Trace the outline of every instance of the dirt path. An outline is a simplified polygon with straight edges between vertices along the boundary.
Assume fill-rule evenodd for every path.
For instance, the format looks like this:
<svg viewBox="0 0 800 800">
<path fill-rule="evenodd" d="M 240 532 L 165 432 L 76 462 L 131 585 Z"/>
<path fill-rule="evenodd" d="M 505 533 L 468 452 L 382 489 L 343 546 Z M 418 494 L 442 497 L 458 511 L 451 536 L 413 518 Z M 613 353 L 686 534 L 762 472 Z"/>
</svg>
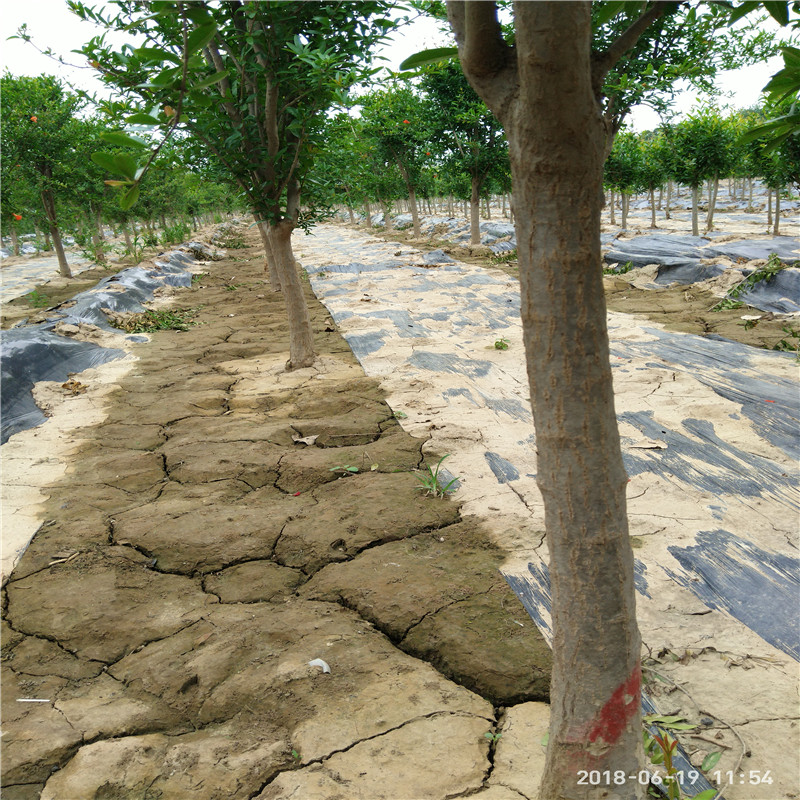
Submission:
<svg viewBox="0 0 800 800">
<path fill-rule="evenodd" d="M 39 387 L 55 414 L 47 426 L 12 436 L 19 459 L 43 448 L 45 429 L 55 421 L 70 468 L 46 490 L 41 527 L 3 590 L 3 796 L 6 800 L 112 798 L 440 798 L 475 794 L 491 800 L 532 796 L 542 748 L 531 748 L 547 727 L 546 700 L 550 652 L 497 570 L 504 556 L 475 521 L 461 516 L 454 500 L 423 496 L 411 471 L 423 464 L 422 442 L 402 431 L 374 379 L 366 378 L 324 309 L 308 291 L 321 358 L 315 368 L 285 374 L 286 325 L 281 301 L 270 295 L 256 248 L 207 266 L 208 277 L 175 297 L 176 306 L 200 308 L 190 332 L 162 331 L 132 349 L 137 361 L 82 373 L 86 391 L 72 396 L 56 385 Z M 321 658 L 331 670 L 310 663 Z"/>
<path fill-rule="evenodd" d="M 4 798 L 222 797 L 393 800 L 474 796 L 495 800 L 535 796 L 543 753 L 550 652 L 499 572 L 512 553 L 523 566 L 541 545 L 542 526 L 532 481 L 513 482 L 506 445 L 530 451 L 530 418 L 517 418 L 527 396 L 518 339 L 504 352 L 492 344 L 519 323 L 509 276 L 475 270 L 473 299 L 490 292 L 503 309 L 490 318 L 455 291 L 422 322 L 384 306 L 391 299 L 367 267 L 351 280 L 347 272 L 356 252 L 365 265 L 387 257 L 375 240 L 338 228 L 318 240 L 299 238 L 295 248 L 318 292 L 351 301 L 352 312 L 333 319 L 308 291 L 321 357 L 316 368 L 285 374 L 286 328 L 281 302 L 270 294 L 257 248 L 230 251 L 193 289 L 175 295 L 176 306 L 201 309 L 190 332 L 159 332 L 131 351 L 136 358 L 80 375 L 88 390 L 68 396 L 59 384 L 39 386 L 39 397 L 54 413 L 46 426 L 14 436 L 2 450 L 27 525 L 38 496 L 29 480 L 31 460 L 44 485 L 43 525 L 4 590 Z M 790 796 L 797 722 L 792 707 L 796 679 L 782 654 L 685 593 L 662 589 L 650 607 L 652 666 L 723 716 L 706 733 L 726 751 L 719 769 L 733 769 L 741 748 L 727 722 L 743 732 L 754 755 L 746 769 L 774 768 L 783 781 L 761 795 L 737 786 L 726 797 L 769 800 Z M 679 542 L 699 526 L 718 527 L 719 509 L 713 502 L 691 506 L 684 491 L 649 469 L 637 475 L 632 510 L 636 548 Z M 736 408 L 666 366 L 651 385 L 658 420 L 680 425 L 684 413 L 703 413 L 720 426 Z M 619 365 L 624 412 L 658 335 L 622 313 L 610 315 L 615 338 L 638 352 Z M 394 350 L 375 348 L 375 377 L 367 378 L 337 328 L 345 331 L 360 358 L 394 329 L 418 350 L 415 368 L 438 373 L 432 394 Z M 424 497 L 410 471 L 435 459 L 437 450 L 464 480 L 456 501 Z M 468 396 L 453 381 L 460 365 L 485 361 L 495 382 Z M 754 516 L 757 535 L 785 545 L 786 510 Z M 629 422 L 623 431 L 629 453 L 647 459 L 649 447 L 665 447 Z M 662 295 L 608 279 L 611 303 Z M 680 289 L 676 327 L 711 306 Z M 402 274 L 429 287 L 448 277 L 421 266 Z M 476 401 L 497 414 L 488 434 L 477 433 Z M 676 519 L 668 531 L 651 501 L 657 490 L 672 505 L 664 514 Z M 453 322 L 459 361 L 435 338 Z M 748 437 L 749 457 L 776 458 L 770 446 Z M 724 513 L 750 519 L 734 491 Z M 664 711 L 678 709 L 679 692 L 663 689 Z M 418 261 L 411 249 L 397 244 L 387 255 Z M 663 298 L 643 311 L 664 320 Z M 751 335 L 732 311 L 729 330 Z M 379 380 L 394 394 L 388 407 Z M 331 673 L 309 663 L 323 658 Z"/>
</svg>

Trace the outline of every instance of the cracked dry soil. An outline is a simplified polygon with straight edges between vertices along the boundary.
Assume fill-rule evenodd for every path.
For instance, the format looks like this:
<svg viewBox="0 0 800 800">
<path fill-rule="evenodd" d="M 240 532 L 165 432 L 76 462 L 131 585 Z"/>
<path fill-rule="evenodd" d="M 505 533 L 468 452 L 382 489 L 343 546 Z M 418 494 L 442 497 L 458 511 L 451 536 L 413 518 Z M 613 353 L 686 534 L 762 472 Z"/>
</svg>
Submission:
<svg viewBox="0 0 800 800">
<path fill-rule="evenodd" d="M 534 627 L 513 622 L 523 611 L 497 569 L 503 557 L 474 520 L 462 518 L 456 500 L 424 497 L 411 470 L 423 464 L 422 443 L 401 429 L 373 379 L 367 379 L 324 308 L 307 288 L 320 359 L 314 368 L 284 374 L 288 330 L 281 297 L 270 294 L 260 251 L 250 236 L 248 249 L 229 251 L 227 260 L 209 264 L 200 285 L 175 295 L 174 306 L 201 308 L 190 332 L 160 331 L 132 350 L 138 359 L 111 396 L 104 423 L 80 432 L 88 441 L 60 482 L 51 488 L 43 523 L 3 590 L 3 800 L 274 799 L 408 800 L 482 794 L 489 800 L 525 796 L 498 779 L 490 785 L 495 748 L 490 736 L 518 712 L 547 697 L 551 652 Z M 359 466 L 359 472 L 342 478 L 332 467 Z M 320 658 L 330 665 L 330 674 L 308 662 Z M 294 440 L 317 435 L 312 446 Z"/>
</svg>

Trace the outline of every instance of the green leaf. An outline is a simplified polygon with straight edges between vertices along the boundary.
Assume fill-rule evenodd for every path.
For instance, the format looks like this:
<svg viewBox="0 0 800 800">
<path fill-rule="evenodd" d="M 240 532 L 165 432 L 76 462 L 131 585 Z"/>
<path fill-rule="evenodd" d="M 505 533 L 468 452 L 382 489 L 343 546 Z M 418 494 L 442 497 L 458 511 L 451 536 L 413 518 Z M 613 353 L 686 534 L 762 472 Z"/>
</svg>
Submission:
<svg viewBox="0 0 800 800">
<path fill-rule="evenodd" d="M 132 146 L 140 148 L 146 147 L 147 143 L 140 139 L 131 136 L 121 131 L 105 131 L 100 133 L 100 138 L 111 144 L 121 146 Z"/>
<path fill-rule="evenodd" d="M 157 118 L 149 114 L 138 112 L 126 118 L 126 122 L 131 124 L 156 126 L 161 124 L 161 121 Z"/>
<path fill-rule="evenodd" d="M 545 747 L 547 747 L 549 740 L 549 732 L 544 734 L 544 735 L 541 739 L 541 745 Z"/>
<path fill-rule="evenodd" d="M 140 187 L 138 183 L 131 187 L 128 191 L 124 193 L 120 201 L 120 208 L 123 210 L 128 210 L 135 204 L 138 199 L 140 191 Z"/>
<path fill-rule="evenodd" d="M 441 48 L 435 48 L 421 51 L 409 57 L 401 63 L 399 69 L 403 71 L 417 68 L 424 65 L 440 63 L 454 58 L 458 58 L 458 49 L 453 47 L 445 47 Z"/>
<path fill-rule="evenodd" d="M 617 0 L 613 2 L 607 2 L 600 6 L 593 23 L 599 27 L 607 23 L 621 11 L 631 4 L 623 0 Z"/>
<path fill-rule="evenodd" d="M 114 171 L 125 176 L 127 178 L 131 180 L 135 180 L 137 165 L 136 159 L 128 154 L 116 154 L 113 159 L 116 168 Z"/>
<path fill-rule="evenodd" d="M 768 13 L 782 26 L 787 25 L 789 21 L 789 10 L 787 2 L 764 2 L 763 4 Z"/>
<path fill-rule="evenodd" d="M 717 789 L 708 789 L 694 796 L 693 800 L 713 800 L 717 797 L 718 793 Z"/>
<path fill-rule="evenodd" d="M 187 42 L 187 49 L 190 54 L 200 51 L 213 39 L 217 30 L 215 23 L 208 25 L 203 25 L 195 29 L 189 34 Z"/>
<path fill-rule="evenodd" d="M 177 64 L 181 64 L 181 59 L 174 54 L 158 48 L 148 47 L 142 47 L 134 50 L 134 54 L 144 61 L 148 61 L 162 63 L 167 60 Z"/>
<path fill-rule="evenodd" d="M 721 757 L 722 753 L 721 751 L 714 751 L 716 752 L 709 753 L 704 759 L 701 766 L 701 770 L 704 772 L 711 770 L 717 764 Z"/>
<path fill-rule="evenodd" d="M 93 162 L 108 172 L 115 173 L 117 172 L 117 168 L 116 163 L 112 154 L 104 152 L 94 152 L 90 157 Z"/>
<path fill-rule="evenodd" d="M 131 181 L 115 180 L 104 180 L 104 184 L 114 187 L 128 186 L 131 185 Z"/>
<path fill-rule="evenodd" d="M 214 74 L 191 86 L 189 90 L 198 90 L 206 88 L 223 80 L 228 74 L 227 69 Z"/>
</svg>

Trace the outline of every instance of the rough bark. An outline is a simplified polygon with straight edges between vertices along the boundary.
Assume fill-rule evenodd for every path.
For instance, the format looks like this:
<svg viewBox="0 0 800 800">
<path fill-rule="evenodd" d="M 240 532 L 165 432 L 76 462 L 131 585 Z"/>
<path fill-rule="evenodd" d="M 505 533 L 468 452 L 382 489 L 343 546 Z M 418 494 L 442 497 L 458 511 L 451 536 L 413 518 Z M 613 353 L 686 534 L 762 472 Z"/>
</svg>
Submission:
<svg viewBox="0 0 800 800">
<path fill-rule="evenodd" d="M 514 190 L 522 304 L 523 334 L 536 437 L 537 481 L 544 500 L 553 614 L 553 665 L 550 732 L 546 765 L 540 791 L 541 798 L 639 798 L 645 790 L 634 781 L 620 785 L 586 786 L 578 783 L 580 769 L 638 774 L 641 743 L 640 680 L 640 639 L 636 622 L 632 551 L 628 538 L 625 495 L 627 478 L 622 461 L 613 394 L 600 249 L 603 165 L 609 133 L 593 88 L 590 2 L 516 2 L 515 7 L 516 48 L 513 52 L 501 39 L 493 2 L 448 2 L 448 12 L 459 46 L 461 62 L 472 85 L 502 122 L 508 139 Z"/>
<path fill-rule="evenodd" d="M 51 236 L 57 257 L 59 268 L 59 274 L 63 277 L 71 278 L 72 274 L 67 260 L 58 226 L 55 202 L 52 191 L 45 189 L 41 194 L 43 206 L 47 217 Z"/>
<path fill-rule="evenodd" d="M 480 196 L 481 180 L 479 176 L 473 175 L 471 179 L 470 214 L 470 244 L 475 245 L 480 243 Z"/>
<path fill-rule="evenodd" d="M 699 199 L 699 186 L 692 186 L 692 233 L 695 237 L 699 235 L 699 223 L 698 219 Z"/>
<path fill-rule="evenodd" d="M 104 236 L 102 232 L 102 222 L 100 213 L 93 210 L 94 219 L 92 223 L 91 234 L 96 264 L 105 265 L 107 262 L 104 250 Z"/>
<path fill-rule="evenodd" d="M 311 366 L 314 362 L 315 355 L 310 317 L 292 249 L 291 240 L 294 224 L 291 219 L 283 219 L 276 223 L 270 224 L 268 228 L 268 237 L 271 250 L 270 261 L 274 263 L 283 293 L 289 324 L 290 346 L 290 356 L 285 369 L 290 370 Z"/>
<path fill-rule="evenodd" d="M 767 227 L 768 231 L 772 227 L 773 223 L 772 208 L 772 190 L 768 188 L 767 201 Z"/>
<path fill-rule="evenodd" d="M 709 181 L 709 202 L 706 220 L 706 232 L 713 230 L 713 220 L 719 185 L 719 179 L 716 174 L 713 179 Z"/>
<path fill-rule="evenodd" d="M 281 292 L 281 284 L 275 264 L 275 260 L 272 254 L 272 248 L 270 239 L 268 233 L 268 226 L 264 222 L 259 220 L 258 215 L 253 214 L 257 225 L 265 252 L 265 259 L 264 270 L 269 274 L 270 286 L 273 292 Z"/>
</svg>

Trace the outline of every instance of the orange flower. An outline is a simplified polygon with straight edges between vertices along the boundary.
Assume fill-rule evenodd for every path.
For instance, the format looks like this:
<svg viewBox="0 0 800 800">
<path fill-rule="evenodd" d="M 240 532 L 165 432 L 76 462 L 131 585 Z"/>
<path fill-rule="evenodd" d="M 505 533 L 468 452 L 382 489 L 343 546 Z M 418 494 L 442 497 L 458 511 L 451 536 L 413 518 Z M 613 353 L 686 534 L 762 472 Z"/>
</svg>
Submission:
<svg viewBox="0 0 800 800">
<path fill-rule="evenodd" d="M 36 116 L 32 116 L 31 115 L 30 120 L 35 123 L 38 122 L 38 117 Z"/>
<path fill-rule="evenodd" d="M 403 124 L 410 124 L 409 120 L 405 119 L 407 120 L 403 120 Z"/>
<path fill-rule="evenodd" d="M 22 219 L 22 215 L 14 213 L 13 216 L 16 221 L 20 221 Z"/>
</svg>

